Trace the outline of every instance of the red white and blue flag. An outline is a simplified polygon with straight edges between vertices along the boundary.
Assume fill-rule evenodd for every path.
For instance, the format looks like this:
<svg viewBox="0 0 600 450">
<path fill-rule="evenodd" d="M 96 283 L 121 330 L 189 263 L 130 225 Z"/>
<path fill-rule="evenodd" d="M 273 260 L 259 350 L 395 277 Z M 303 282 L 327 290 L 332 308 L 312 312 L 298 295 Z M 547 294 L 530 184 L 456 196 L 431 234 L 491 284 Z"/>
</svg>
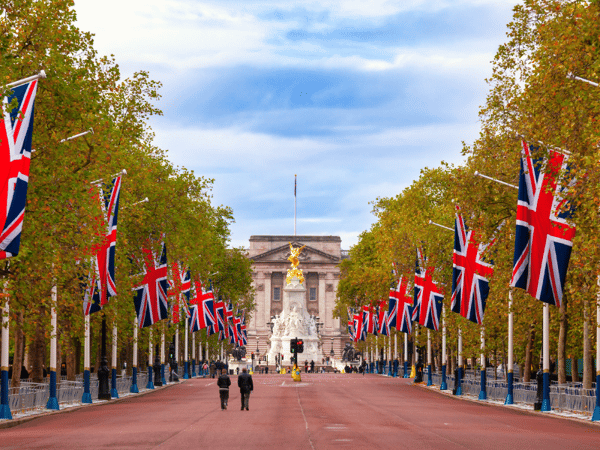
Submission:
<svg viewBox="0 0 600 450">
<path fill-rule="evenodd" d="M 168 318 L 168 285 L 167 262 L 167 252 L 165 243 L 162 242 L 159 254 L 155 255 L 152 251 L 146 248 L 143 249 L 144 261 L 143 283 L 135 288 L 136 293 L 134 300 L 138 320 L 140 328 L 149 326 L 161 320 Z"/>
<path fill-rule="evenodd" d="M 175 298 L 172 304 L 172 323 L 177 324 L 181 318 L 180 309 L 182 305 L 188 319 L 190 315 L 190 312 L 188 308 L 188 304 L 190 299 L 191 285 L 191 276 L 190 271 L 186 269 L 182 263 L 175 262 L 171 264 L 171 280 L 169 280 L 169 295 Z"/>
<path fill-rule="evenodd" d="M 482 260 L 482 254 L 490 245 L 480 244 L 473 231 L 468 229 L 457 206 L 454 242 L 451 310 L 482 326 L 483 322 L 486 302 L 489 292 L 489 278 L 493 273 L 493 265 Z"/>
<path fill-rule="evenodd" d="M 442 308 L 443 296 L 437 285 L 433 282 L 432 277 L 434 271 L 434 267 L 426 267 L 426 262 L 422 250 L 418 247 L 415 273 L 414 290 L 414 308 L 412 316 L 412 320 L 417 321 L 422 325 L 435 331 L 439 330 L 439 321 Z"/>
<path fill-rule="evenodd" d="M 219 339 L 224 340 L 228 335 L 228 327 L 226 326 L 225 315 L 225 304 L 219 296 L 219 300 L 214 302 L 214 315 L 217 322 L 217 327 L 219 331 Z"/>
<path fill-rule="evenodd" d="M 364 313 L 359 310 L 359 312 L 353 314 L 354 329 L 355 331 L 354 337 L 354 341 L 357 342 L 360 340 L 365 341 L 366 339 L 366 330 L 364 326 Z"/>
<path fill-rule="evenodd" d="M 412 319 L 414 306 L 410 304 L 405 302 L 406 303 L 402 303 L 403 307 L 402 310 L 402 314 L 400 322 L 400 327 L 396 328 L 403 332 L 407 334 L 412 334 Z"/>
<path fill-rule="evenodd" d="M 374 309 L 372 305 L 363 305 L 363 330 L 365 334 L 368 333 L 372 334 L 377 335 L 376 314 L 374 313 Z"/>
<path fill-rule="evenodd" d="M 574 211 L 566 206 L 561 194 L 562 188 L 557 180 L 560 173 L 567 170 L 567 156 L 552 149 L 546 162 L 546 171 L 542 171 L 543 158 L 532 159 L 532 155 L 537 149 L 523 141 L 518 199 L 513 271 L 510 285 L 524 289 L 536 299 L 560 307 L 567 270 L 575 234 L 575 226 L 567 222 Z"/>
<path fill-rule="evenodd" d="M 30 166 L 34 112 L 34 102 L 37 90 L 38 80 L 33 81 L 12 88 L 12 94 L 4 98 L 2 106 L 3 121 L 0 127 L 0 260 L 16 256 L 19 252 L 21 234 L 25 209 Z M 9 106 L 16 98 L 17 106 L 9 111 Z"/>
<path fill-rule="evenodd" d="M 393 327 L 399 329 L 397 325 L 398 321 L 401 319 L 404 312 L 404 304 L 413 304 L 413 297 L 409 294 L 408 279 L 402 275 L 397 280 L 392 282 L 389 294 L 389 307 L 388 312 L 389 328 Z"/>
<path fill-rule="evenodd" d="M 349 307 L 347 308 L 348 318 L 348 331 L 350 338 L 354 341 L 356 341 L 356 333 L 354 315 L 354 309 Z"/>
<path fill-rule="evenodd" d="M 191 304 L 189 307 L 190 314 L 188 319 L 190 332 L 196 332 L 201 330 L 200 321 L 199 306 L 196 304 Z"/>
<path fill-rule="evenodd" d="M 388 313 L 388 306 L 386 300 L 381 300 L 377 308 L 378 316 L 377 320 L 378 328 L 378 333 L 385 336 L 389 336 L 390 332 L 389 318 Z"/>
<path fill-rule="evenodd" d="M 93 248 L 92 267 L 93 273 L 88 279 L 88 286 L 85 292 L 83 305 L 84 315 L 88 315 L 98 311 L 108 302 L 109 298 L 117 295 L 115 277 L 115 262 L 117 231 L 117 223 L 122 176 L 119 176 L 113 179 L 110 189 L 104 189 L 99 186 L 103 216 L 107 229 L 106 233 L 101 244 Z"/>
</svg>

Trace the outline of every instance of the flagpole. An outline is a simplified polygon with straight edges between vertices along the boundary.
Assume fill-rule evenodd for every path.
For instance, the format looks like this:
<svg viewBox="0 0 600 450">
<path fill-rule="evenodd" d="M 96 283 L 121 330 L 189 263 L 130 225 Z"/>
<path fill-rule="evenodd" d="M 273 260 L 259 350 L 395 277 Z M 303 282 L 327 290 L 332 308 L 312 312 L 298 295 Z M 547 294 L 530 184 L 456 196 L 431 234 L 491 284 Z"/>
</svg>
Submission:
<svg viewBox="0 0 600 450">
<path fill-rule="evenodd" d="M 199 347 L 198 356 L 199 362 L 201 366 L 200 370 L 201 372 L 202 377 L 205 378 L 206 376 L 205 372 L 203 368 L 204 358 L 204 354 L 203 347 L 201 339 L 199 339 Z"/>
<path fill-rule="evenodd" d="M 82 397 L 82 403 L 88 404 L 92 402 L 90 387 L 90 314 L 84 316 L 84 391 Z"/>
<path fill-rule="evenodd" d="M 481 342 L 480 345 L 481 352 L 480 356 L 481 376 L 481 383 L 479 396 L 479 400 L 487 400 L 486 377 L 486 368 L 485 351 L 484 353 L 485 347 L 485 329 L 482 325 L 480 332 L 480 338 Z"/>
<path fill-rule="evenodd" d="M 388 377 L 390 377 L 394 376 L 394 372 L 392 370 L 392 336 L 388 336 Z M 390 334 L 392 332 L 391 328 L 390 330 Z"/>
<path fill-rule="evenodd" d="M 183 379 L 189 379 L 190 377 L 189 370 L 190 372 L 190 363 L 188 359 L 189 343 L 189 334 L 187 317 L 184 317 L 185 322 L 184 329 L 184 336 L 185 334 L 184 341 L 184 374 Z M 185 316 L 187 315 L 183 314 Z M 179 308 L 182 309 L 184 308 Z"/>
<path fill-rule="evenodd" d="M 506 369 L 507 377 L 507 396 L 505 402 L 506 405 L 513 405 L 513 399 L 514 377 L 513 371 L 514 363 L 514 344 L 513 340 L 514 328 L 514 321 L 512 303 L 513 303 L 512 290 L 509 290 L 508 310 L 508 361 Z"/>
<path fill-rule="evenodd" d="M 294 236 L 296 236 L 297 213 L 297 176 L 295 173 L 294 197 Z"/>
<path fill-rule="evenodd" d="M 111 374 L 111 398 L 118 398 L 117 383 L 117 326 L 116 321 L 117 320 L 113 319 L 112 338 L 112 350 L 111 361 L 112 365 Z"/>
<path fill-rule="evenodd" d="M 462 395 L 462 391 L 461 380 L 463 373 L 463 350 L 462 335 L 462 331 L 460 327 L 458 329 L 458 361 L 457 376 L 455 382 L 455 395 Z"/>
<path fill-rule="evenodd" d="M 192 369 L 192 373 L 191 375 L 193 379 L 197 376 L 195 367 L 196 365 L 196 359 L 195 338 L 195 333 L 191 333 L 191 349 Z M 187 321 L 187 317 L 186 319 L 186 328 L 189 327 L 189 323 Z"/>
<path fill-rule="evenodd" d="M 149 389 L 154 389 L 153 376 L 153 335 L 153 331 L 150 327 L 149 334 L 149 342 L 148 359 L 149 357 L 148 364 L 148 380 L 146 388 Z M 137 322 L 137 317 L 136 320 Z"/>
<path fill-rule="evenodd" d="M 493 181 L 497 183 L 502 184 L 506 186 L 511 187 L 515 189 L 518 189 L 518 186 L 511 184 L 505 182 L 495 178 L 487 176 L 478 172 L 479 171 L 475 171 L 473 175 L 477 176 Z"/>
<path fill-rule="evenodd" d="M 63 143 L 67 141 L 73 140 L 86 135 L 89 134 L 94 134 L 94 132 L 92 128 L 90 128 L 90 129 L 72 136 L 65 138 L 58 142 Z"/>
<path fill-rule="evenodd" d="M 138 359 L 138 322 L 137 315 L 134 319 L 133 336 L 133 343 L 132 366 L 132 383 L 130 389 L 130 393 L 139 393 L 139 389 L 137 383 Z"/>
<path fill-rule="evenodd" d="M 442 377 L 440 386 L 440 390 L 447 390 L 447 378 L 446 380 L 447 372 L 447 331 L 445 315 L 445 309 L 442 305 Z"/>
<path fill-rule="evenodd" d="M 9 298 L 8 294 L 0 294 L 0 298 L 5 297 L 6 299 L 2 312 L 2 328 L 1 332 L 2 342 L 1 360 L 0 364 L 1 368 L 0 377 L 1 402 L 0 403 L 0 419 L 12 419 L 8 395 L 9 385 L 8 381 L 9 357 L 9 323 Z M 4 285 L 6 290 L 7 285 L 6 280 Z"/>
<path fill-rule="evenodd" d="M 50 355 L 50 369 L 49 398 L 45 409 L 60 410 L 57 398 L 57 376 L 56 372 L 57 368 L 57 315 L 56 311 L 57 299 L 57 287 L 56 285 L 52 287 L 51 294 L 52 298 L 51 315 Z"/>
<path fill-rule="evenodd" d="M 408 333 L 404 333 L 404 364 L 403 362 L 404 371 L 403 378 L 408 378 Z"/>
<path fill-rule="evenodd" d="M 46 78 L 46 74 L 44 70 L 42 70 L 37 74 L 5 85 L 5 87 L 16 87 L 30 82 L 36 80 L 40 79 L 44 79 Z"/>
<path fill-rule="evenodd" d="M 599 288 L 597 292 L 597 319 L 596 342 L 596 403 L 594 411 L 592 417 L 592 421 L 600 421 L 600 274 L 597 277 L 597 284 Z"/>
<path fill-rule="evenodd" d="M 164 322 L 161 326 L 161 330 L 160 351 L 160 374 L 162 386 L 166 385 L 165 373 L 165 339 Z"/>
<path fill-rule="evenodd" d="M 547 412 L 551 411 L 550 396 L 550 375 L 549 371 L 550 365 L 549 336 L 549 321 L 550 317 L 549 304 L 544 302 L 543 307 L 543 398 L 541 410 L 543 412 Z"/>
<path fill-rule="evenodd" d="M 433 384 L 432 381 L 432 355 L 431 340 L 431 336 L 430 329 L 427 329 L 427 357 L 428 373 L 428 377 L 427 386 L 431 386 Z"/>
<path fill-rule="evenodd" d="M 398 346 L 398 334 L 397 329 L 394 335 L 394 360 L 399 363 Z M 394 373 L 394 377 L 398 377 L 398 364 L 395 363 Z"/>
</svg>

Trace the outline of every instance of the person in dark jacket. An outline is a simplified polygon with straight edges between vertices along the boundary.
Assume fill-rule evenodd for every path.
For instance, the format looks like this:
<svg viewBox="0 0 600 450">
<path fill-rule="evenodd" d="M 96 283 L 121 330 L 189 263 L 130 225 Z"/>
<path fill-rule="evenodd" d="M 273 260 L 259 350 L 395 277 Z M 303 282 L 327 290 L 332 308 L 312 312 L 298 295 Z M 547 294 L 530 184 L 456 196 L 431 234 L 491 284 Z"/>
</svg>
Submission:
<svg viewBox="0 0 600 450">
<path fill-rule="evenodd" d="M 218 379 L 217 384 L 219 388 L 220 399 L 221 403 L 221 409 L 223 410 L 227 409 L 227 407 L 229 396 L 229 387 L 231 384 L 230 378 L 227 373 L 226 370 L 222 370 L 222 371 Z"/>
<path fill-rule="evenodd" d="M 238 387 L 240 388 L 241 400 L 241 410 L 249 410 L 249 398 L 250 394 L 253 390 L 253 385 L 252 376 L 247 373 L 247 369 L 243 367 L 242 373 L 238 378 Z"/>
</svg>

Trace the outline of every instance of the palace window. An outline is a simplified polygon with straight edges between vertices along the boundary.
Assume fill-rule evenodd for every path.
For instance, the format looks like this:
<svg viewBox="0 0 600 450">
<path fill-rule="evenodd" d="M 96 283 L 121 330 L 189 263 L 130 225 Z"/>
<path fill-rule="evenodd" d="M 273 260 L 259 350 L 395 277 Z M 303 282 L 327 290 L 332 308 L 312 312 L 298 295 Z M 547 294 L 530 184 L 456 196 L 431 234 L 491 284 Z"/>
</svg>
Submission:
<svg viewBox="0 0 600 450">
<path fill-rule="evenodd" d="M 280 301 L 281 299 L 281 288 L 279 287 L 274 287 L 273 290 L 273 301 Z"/>
<path fill-rule="evenodd" d="M 315 287 L 310 287 L 309 290 L 309 300 L 312 301 L 316 301 L 317 299 L 317 288 Z"/>
</svg>

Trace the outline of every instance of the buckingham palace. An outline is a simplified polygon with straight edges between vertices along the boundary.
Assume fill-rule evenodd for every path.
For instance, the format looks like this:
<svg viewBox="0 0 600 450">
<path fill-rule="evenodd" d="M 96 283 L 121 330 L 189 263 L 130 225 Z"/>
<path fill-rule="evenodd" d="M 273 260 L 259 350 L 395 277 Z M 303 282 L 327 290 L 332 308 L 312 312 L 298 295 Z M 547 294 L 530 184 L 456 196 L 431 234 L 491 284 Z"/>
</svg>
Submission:
<svg viewBox="0 0 600 450">
<path fill-rule="evenodd" d="M 340 236 L 268 235 L 250 236 L 248 256 L 253 262 L 253 284 L 255 291 L 255 308 L 251 321 L 247 324 L 248 342 L 248 350 L 254 352 L 259 349 L 260 356 L 264 356 L 268 350 L 273 318 L 282 312 L 283 289 L 285 285 L 287 269 L 291 267 L 288 258 L 290 254 L 290 242 L 296 247 L 305 246 L 299 257 L 300 262 L 299 267 L 303 272 L 305 279 L 307 309 L 309 314 L 317 318 L 323 354 L 330 357 L 332 349 L 335 358 L 339 358 L 345 343 L 349 340 L 346 324 L 341 324 L 340 318 L 333 318 L 332 312 L 335 305 L 336 293 L 340 275 L 339 263 L 347 253 L 341 250 L 341 240 Z"/>
</svg>

